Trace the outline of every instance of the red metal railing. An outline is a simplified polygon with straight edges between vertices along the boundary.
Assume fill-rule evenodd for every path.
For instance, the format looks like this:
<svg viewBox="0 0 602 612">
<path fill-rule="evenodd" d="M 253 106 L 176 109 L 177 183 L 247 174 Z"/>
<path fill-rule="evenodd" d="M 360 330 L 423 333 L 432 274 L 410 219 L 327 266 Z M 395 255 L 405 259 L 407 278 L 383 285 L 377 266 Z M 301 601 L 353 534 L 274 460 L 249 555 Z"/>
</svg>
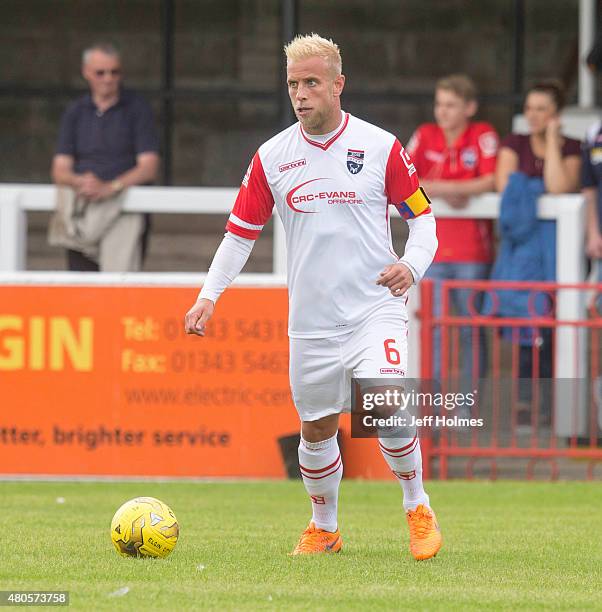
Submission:
<svg viewBox="0 0 602 612">
<path fill-rule="evenodd" d="M 481 394 L 470 416 L 484 419 L 486 425 L 482 428 L 451 429 L 446 427 L 422 431 L 425 476 L 435 475 L 444 480 L 452 475 L 474 476 L 475 463 L 486 460 L 489 464 L 489 476 L 493 479 L 516 459 L 526 461 L 526 478 L 533 478 L 537 462 L 548 461 L 552 480 L 561 474 L 560 463 L 565 462 L 569 477 L 585 467 L 584 477 L 592 480 L 597 463 L 602 461 L 602 378 L 600 368 L 602 317 L 596 302 L 602 293 L 602 285 L 476 281 L 444 281 L 440 283 L 441 315 L 435 317 L 433 281 L 426 280 L 421 283 L 421 361 L 421 380 L 432 379 L 435 342 L 439 343 L 441 387 L 443 391 L 457 391 L 463 363 L 472 362 L 472 378 L 470 382 Z M 560 320 L 556 318 L 556 303 L 561 291 L 571 291 L 583 301 L 589 292 L 595 294 L 585 317 L 577 320 Z M 503 290 L 526 291 L 529 317 L 517 318 L 497 316 Z M 468 290 L 469 316 L 457 316 L 451 309 L 451 292 L 459 289 Z M 485 330 L 488 365 L 484 372 L 479 373 L 480 330 Z M 486 313 L 480 313 L 477 303 L 485 293 L 489 296 L 490 308 Z M 470 346 L 463 345 L 460 338 L 461 328 L 470 328 Z M 521 359 L 529 365 L 528 377 L 519 378 Z M 570 373 L 581 372 L 581 376 L 565 379 L 562 375 L 568 365 Z M 525 330 L 533 336 L 533 342 L 520 344 Z M 562 354 L 567 344 L 558 341 L 561 337 L 569 342 L 570 354 Z M 525 400 L 518 395 L 528 389 L 529 398 Z M 463 459 L 463 467 L 456 461 L 452 470 L 451 461 Z M 549 361 L 552 365 L 551 372 L 546 370 Z M 542 310 L 542 299 L 548 304 Z M 542 341 L 550 347 L 542 348 Z"/>
</svg>

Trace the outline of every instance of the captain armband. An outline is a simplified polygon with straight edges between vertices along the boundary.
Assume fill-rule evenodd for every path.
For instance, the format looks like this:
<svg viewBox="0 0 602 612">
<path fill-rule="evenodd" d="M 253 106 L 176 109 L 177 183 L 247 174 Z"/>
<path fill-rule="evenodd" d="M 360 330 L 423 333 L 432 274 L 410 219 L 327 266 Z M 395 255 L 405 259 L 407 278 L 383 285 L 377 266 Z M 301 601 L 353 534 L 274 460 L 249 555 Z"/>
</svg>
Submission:
<svg viewBox="0 0 602 612">
<path fill-rule="evenodd" d="M 430 205 L 431 203 L 423 188 L 420 187 L 402 203 L 396 206 L 401 215 L 405 219 L 411 219 L 430 212 Z"/>
</svg>

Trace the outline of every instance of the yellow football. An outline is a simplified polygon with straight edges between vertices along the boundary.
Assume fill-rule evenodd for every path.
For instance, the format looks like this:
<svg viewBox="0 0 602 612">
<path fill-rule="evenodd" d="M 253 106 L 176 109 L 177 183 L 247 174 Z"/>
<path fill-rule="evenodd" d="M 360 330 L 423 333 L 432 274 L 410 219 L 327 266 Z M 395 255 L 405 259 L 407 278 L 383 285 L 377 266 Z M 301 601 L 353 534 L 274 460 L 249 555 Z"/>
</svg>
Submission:
<svg viewBox="0 0 602 612">
<path fill-rule="evenodd" d="M 124 503 L 116 512 L 111 523 L 111 538 L 117 552 L 123 556 L 163 558 L 170 554 L 177 542 L 179 534 L 179 526 L 175 514 L 164 502 L 152 497 L 138 497 Z"/>
</svg>

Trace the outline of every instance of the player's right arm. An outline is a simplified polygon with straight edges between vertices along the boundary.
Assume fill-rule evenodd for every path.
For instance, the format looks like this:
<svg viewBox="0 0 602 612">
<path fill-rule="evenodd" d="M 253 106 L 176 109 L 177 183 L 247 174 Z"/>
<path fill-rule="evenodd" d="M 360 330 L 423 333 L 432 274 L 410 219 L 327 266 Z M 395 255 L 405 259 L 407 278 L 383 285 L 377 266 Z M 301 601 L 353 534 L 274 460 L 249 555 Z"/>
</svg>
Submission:
<svg viewBox="0 0 602 612">
<path fill-rule="evenodd" d="M 244 177 L 235 203 L 226 226 L 226 234 L 215 254 L 204 284 L 197 300 L 185 316 L 185 333 L 204 336 L 206 324 L 213 314 L 215 305 L 219 297 L 238 275 L 244 266 L 263 227 L 272 214 L 274 200 L 265 175 L 259 154 L 256 153 Z"/>
<path fill-rule="evenodd" d="M 430 265 L 437 249 L 436 225 L 430 206 L 430 201 L 419 184 L 416 169 L 409 155 L 396 139 L 391 149 L 385 170 L 385 191 L 389 204 L 394 205 L 408 224 L 409 234 L 405 247 L 404 254 L 397 263 L 386 267 L 380 274 L 377 284 L 387 287 L 396 298 L 402 296 L 409 287 L 421 279 Z"/>
</svg>

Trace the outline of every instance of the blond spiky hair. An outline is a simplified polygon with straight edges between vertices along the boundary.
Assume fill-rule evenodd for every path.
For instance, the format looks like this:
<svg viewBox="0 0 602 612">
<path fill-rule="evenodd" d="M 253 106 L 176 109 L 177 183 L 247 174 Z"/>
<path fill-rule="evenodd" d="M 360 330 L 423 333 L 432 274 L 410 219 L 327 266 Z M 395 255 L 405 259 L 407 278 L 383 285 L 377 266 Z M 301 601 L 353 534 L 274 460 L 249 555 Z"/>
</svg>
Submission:
<svg viewBox="0 0 602 612">
<path fill-rule="evenodd" d="M 315 33 L 307 35 L 298 35 L 288 44 L 283 48 L 288 62 L 303 60 L 316 56 L 324 58 L 334 71 L 335 76 L 342 74 L 342 61 L 338 45 L 330 39 L 326 39 Z"/>
</svg>

